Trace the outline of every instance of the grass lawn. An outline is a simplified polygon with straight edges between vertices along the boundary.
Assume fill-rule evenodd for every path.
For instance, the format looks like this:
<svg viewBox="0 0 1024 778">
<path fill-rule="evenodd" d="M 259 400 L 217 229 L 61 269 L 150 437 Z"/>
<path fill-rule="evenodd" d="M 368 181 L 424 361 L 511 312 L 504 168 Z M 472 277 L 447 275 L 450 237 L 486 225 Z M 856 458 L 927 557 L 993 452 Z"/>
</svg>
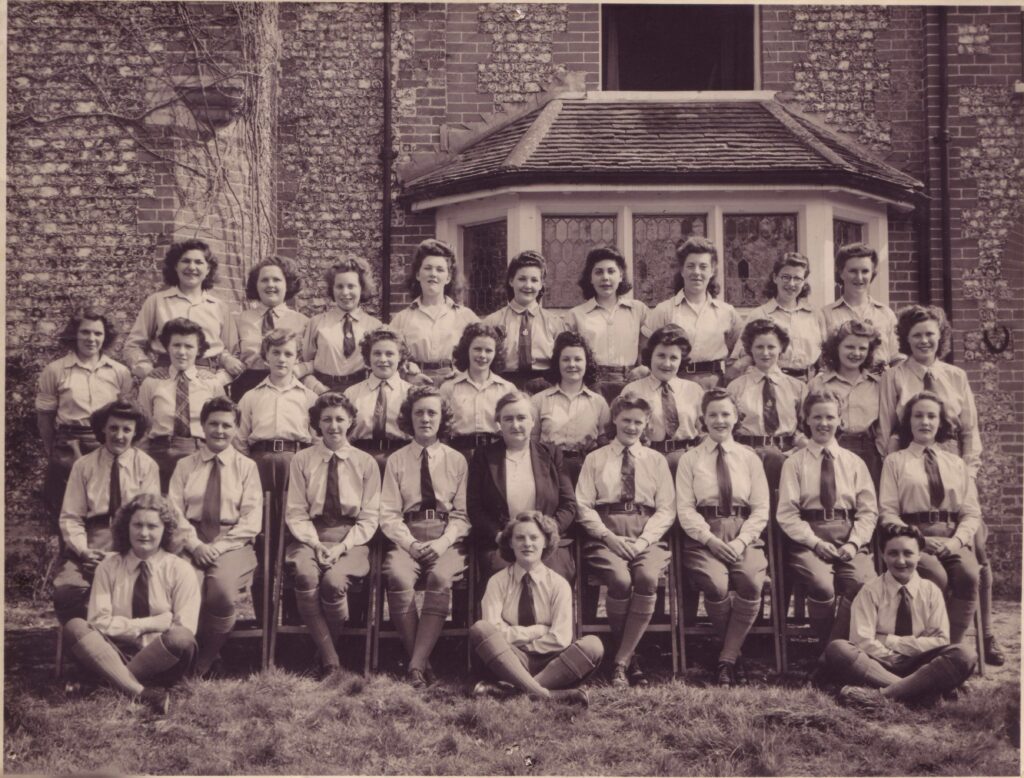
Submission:
<svg viewBox="0 0 1024 778">
<path fill-rule="evenodd" d="M 707 673 L 692 668 L 685 680 L 668 680 L 619 694 L 597 681 L 590 686 L 591 708 L 585 711 L 518 698 L 501 702 L 468 698 L 469 684 L 457 671 L 461 645 L 443 640 L 438 663 L 445 680 L 419 694 L 385 673 L 368 680 L 348 672 L 322 683 L 286 670 L 183 684 L 173 692 L 171 715 L 157 719 L 107 689 L 70 695 L 51 679 L 55 629 L 28 607 L 8 604 L 6 611 L 4 769 L 7 773 L 240 774 L 709 775 L 1019 775 L 1020 619 L 1018 603 L 998 602 L 996 632 L 1009 651 L 1008 664 L 972 681 L 973 694 L 928 710 L 895 706 L 869 718 L 837 705 L 831 696 L 800 684 L 796 677 L 724 691 L 706 685 Z M 305 657 L 307 648 L 300 638 L 286 644 Z"/>
</svg>

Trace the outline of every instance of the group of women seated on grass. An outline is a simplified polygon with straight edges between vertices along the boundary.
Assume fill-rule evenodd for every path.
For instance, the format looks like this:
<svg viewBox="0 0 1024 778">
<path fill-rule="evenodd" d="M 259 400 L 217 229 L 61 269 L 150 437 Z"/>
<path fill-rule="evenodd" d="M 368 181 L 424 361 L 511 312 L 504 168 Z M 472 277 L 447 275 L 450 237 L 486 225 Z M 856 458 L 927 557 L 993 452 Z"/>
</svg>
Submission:
<svg viewBox="0 0 1024 778">
<path fill-rule="evenodd" d="M 406 680 L 417 689 L 434 682 L 431 655 L 450 612 L 452 584 L 465 576 L 470 545 L 486 587 L 470 641 L 489 677 L 475 691 L 588 702 L 578 684 L 601 667 L 605 645 L 594 635 L 573 641 L 574 539 L 584 564 L 605 585 L 612 687 L 647 683 L 634 653 L 654 613 L 658 583 L 670 562 L 669 530 L 679 521 L 682 574 L 703 599 L 721 643 L 715 680 L 734 685 L 744 639 L 758 616 L 766 572 L 765 531 L 773 520 L 782 531 L 785 573 L 805 585 L 809 613 L 829 667 L 853 682 L 842 698 L 866 706 L 951 690 L 970 673 L 974 657 L 962 643 L 979 598 L 987 662 L 1004 661 L 990 630 L 991 578 L 975 482 L 981 445 L 974 402 L 964 371 L 943 361 L 951 331 L 941 309 L 912 305 L 897 315 L 868 295 L 879 257 L 865 244 L 844 245 L 835 259 L 842 297 L 818 311 L 807 305 L 809 261 L 795 252 L 778 258 L 766 288 L 770 300 L 744 320 L 718 296 L 716 248 L 704 238 L 688 238 L 677 247 L 676 293 L 651 310 L 630 296 L 624 257 L 612 247 L 590 250 L 579 284 L 586 300 L 563 317 L 542 308 L 546 261 L 534 250 L 515 256 L 508 266 L 508 305 L 483 319 L 454 299 L 458 268 L 450 246 L 424 240 L 412 261 L 412 304 L 385 326 L 361 307 L 376 294 L 368 262 L 351 256 L 331 267 L 324 280 L 334 307 L 309 319 L 287 306 L 301 286 L 288 260 L 273 257 L 252 268 L 246 289 L 253 306 L 237 315 L 210 293 L 218 263 L 205 242 L 173 244 L 163 261 L 167 288 L 148 297 L 123 345 L 127 368 L 108 355 L 116 333 L 104 312 L 85 309 L 63 333 L 71 351 L 42 370 L 37 401 L 40 432 L 49 458 L 45 493 L 59 519 L 63 556 L 54 584 L 54 605 L 71 652 L 86 669 L 161 712 L 167 709 L 165 686 L 185 673 L 208 676 L 235 621 L 236 600 L 253 580 L 265 491 L 284 504 L 286 566 L 324 676 L 339 670 L 338 642 L 349 616 L 348 589 L 370 571 L 368 544 L 380 530 L 384 545 L 382 575 L 389 612 L 408 658 Z M 875 577 L 875 538 L 889 572 Z"/>
</svg>

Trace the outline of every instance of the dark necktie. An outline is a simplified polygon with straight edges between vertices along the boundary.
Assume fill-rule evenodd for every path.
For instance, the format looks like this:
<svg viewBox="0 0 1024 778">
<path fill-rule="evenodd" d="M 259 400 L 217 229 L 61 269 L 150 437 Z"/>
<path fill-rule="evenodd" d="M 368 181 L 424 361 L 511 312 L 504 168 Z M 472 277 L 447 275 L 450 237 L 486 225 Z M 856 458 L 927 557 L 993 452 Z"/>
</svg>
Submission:
<svg viewBox="0 0 1024 778">
<path fill-rule="evenodd" d="M 350 357 L 354 354 L 356 347 L 351 315 L 345 314 L 343 325 L 343 352 L 345 357 Z"/>
<path fill-rule="evenodd" d="M 819 499 L 824 510 L 834 510 L 837 498 L 837 489 L 835 476 L 834 461 L 832 453 L 827 449 L 823 449 L 820 470 L 820 482 Z"/>
<path fill-rule="evenodd" d="M 210 470 L 203 498 L 199 531 L 200 539 L 205 543 L 210 543 L 217 539 L 220 532 L 221 488 L 221 480 L 220 459 L 215 456 L 210 461 Z"/>
<path fill-rule="evenodd" d="M 532 587 L 532 580 L 529 573 L 524 573 L 521 583 L 522 586 L 518 606 L 518 626 L 527 627 L 535 625 L 537 622 Z"/>
<path fill-rule="evenodd" d="M 934 378 L 931 370 L 926 370 L 923 379 L 923 390 L 934 393 L 936 392 Z"/>
<path fill-rule="evenodd" d="M 437 502 L 431 475 L 429 469 L 429 463 L 428 450 L 424 448 L 421 455 L 421 470 L 420 479 L 421 499 L 420 510 L 437 510 Z"/>
<path fill-rule="evenodd" d="M 719 513 L 726 515 L 731 515 L 732 511 L 732 506 L 733 492 L 730 472 L 725 457 L 725 451 L 721 444 L 716 446 L 717 453 L 716 458 L 716 475 L 718 484 L 719 500 Z"/>
<path fill-rule="evenodd" d="M 141 561 L 138 567 L 138 574 L 133 587 L 131 605 L 133 619 L 146 618 L 151 615 L 149 600 L 149 589 L 150 573 L 149 566 L 147 561 Z"/>
<path fill-rule="evenodd" d="M 676 406 L 674 392 L 670 384 L 666 381 L 661 384 L 661 398 L 665 429 L 665 435 L 666 439 L 672 439 L 679 427 L 679 419 L 678 410 Z"/>
<path fill-rule="evenodd" d="M 765 376 L 763 380 L 763 393 L 762 397 L 763 405 L 763 416 L 764 428 L 767 435 L 774 435 L 779 427 L 779 419 L 777 405 L 777 400 L 774 388 L 774 383 L 769 377 Z"/>
<path fill-rule="evenodd" d="M 373 413 L 372 434 L 373 439 L 378 440 L 383 440 L 386 436 L 387 402 L 387 394 L 388 384 L 382 381 L 379 386 L 377 397 Z"/>
<path fill-rule="evenodd" d="M 913 636 L 913 624 L 911 606 L 911 596 L 906 586 L 901 586 L 899 592 L 899 602 L 897 607 L 894 634 L 897 636 Z"/>
<path fill-rule="evenodd" d="M 635 462 L 629 448 L 624 448 L 623 452 L 621 470 L 621 492 L 620 501 L 624 503 L 630 503 L 635 501 L 635 494 L 636 490 L 635 481 Z"/>
<path fill-rule="evenodd" d="M 518 369 L 521 371 L 528 371 L 531 367 L 531 350 L 532 350 L 528 310 L 524 311 L 520 314 L 521 320 L 518 341 Z"/>
<path fill-rule="evenodd" d="M 925 471 L 927 476 L 931 507 L 934 510 L 938 510 L 942 505 L 945 495 L 945 491 L 937 461 L 934 451 L 930 447 L 925 449 L 924 456 Z"/>
<path fill-rule="evenodd" d="M 114 456 L 111 468 L 109 488 L 109 506 L 108 511 L 112 519 L 122 504 L 122 497 L 120 479 L 119 456 Z"/>
<path fill-rule="evenodd" d="M 175 412 L 173 428 L 173 435 L 180 437 L 191 437 L 191 422 L 189 402 L 189 387 L 188 376 L 183 372 L 179 372 L 177 377 L 175 397 Z"/>
<path fill-rule="evenodd" d="M 322 512 L 323 518 L 329 522 L 336 522 L 341 519 L 340 491 L 338 473 L 339 458 L 332 454 L 327 463 L 327 474 L 324 501 Z"/>
<path fill-rule="evenodd" d="M 263 317 L 261 327 L 261 334 L 265 336 L 267 334 L 275 328 L 275 322 L 272 308 L 268 308 Z"/>
</svg>

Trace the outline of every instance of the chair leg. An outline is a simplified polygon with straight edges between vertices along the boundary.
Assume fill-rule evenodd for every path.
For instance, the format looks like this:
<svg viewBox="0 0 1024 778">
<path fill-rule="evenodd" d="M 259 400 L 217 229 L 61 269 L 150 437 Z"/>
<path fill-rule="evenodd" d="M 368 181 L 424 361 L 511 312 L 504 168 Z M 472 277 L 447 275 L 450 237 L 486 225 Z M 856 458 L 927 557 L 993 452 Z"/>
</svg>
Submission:
<svg viewBox="0 0 1024 778">
<path fill-rule="evenodd" d="M 368 592 L 368 599 L 365 617 L 365 628 L 363 674 L 368 679 L 370 675 L 377 630 L 377 605 L 379 596 L 381 553 L 380 543 L 375 540 L 371 540 L 370 557 L 370 574 L 367 582 Z"/>
<path fill-rule="evenodd" d="M 58 625 L 57 629 L 56 652 L 55 659 L 54 678 L 59 681 L 63 677 L 64 653 L 64 642 L 63 625 Z"/>
<path fill-rule="evenodd" d="M 262 634 L 260 639 L 261 647 L 261 670 L 266 671 L 269 667 L 270 633 L 270 616 L 272 608 L 271 597 L 271 555 L 272 513 L 274 508 L 273 504 L 265 507 L 265 516 L 263 532 L 262 567 L 262 611 L 261 628 Z"/>
<path fill-rule="evenodd" d="M 985 662 L 984 639 L 981 617 L 980 608 L 976 606 L 974 616 L 975 641 L 977 657 L 976 670 L 981 679 L 985 677 Z"/>
<path fill-rule="evenodd" d="M 666 586 L 666 595 L 669 601 L 670 623 L 670 634 L 672 653 L 672 672 L 674 678 L 686 669 L 680 665 L 680 645 L 679 636 L 681 631 L 680 604 L 678 585 L 679 546 L 675 529 L 672 529 L 670 539 L 670 546 L 672 553 L 669 565 L 668 578 Z"/>
</svg>

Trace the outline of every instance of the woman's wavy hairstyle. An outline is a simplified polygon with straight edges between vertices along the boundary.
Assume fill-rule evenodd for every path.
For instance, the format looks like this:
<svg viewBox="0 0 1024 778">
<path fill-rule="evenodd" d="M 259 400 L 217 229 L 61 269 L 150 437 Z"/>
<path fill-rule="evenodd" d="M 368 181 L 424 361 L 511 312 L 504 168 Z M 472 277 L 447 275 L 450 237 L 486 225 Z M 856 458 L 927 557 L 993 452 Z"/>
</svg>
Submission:
<svg viewBox="0 0 1024 778">
<path fill-rule="evenodd" d="M 507 299 L 511 301 L 516 296 L 511 284 L 519 270 L 529 267 L 539 268 L 541 275 L 541 287 L 536 298 L 538 302 L 542 300 L 546 283 L 546 260 L 540 252 L 533 250 L 526 250 L 515 256 L 508 264 L 506 275 L 506 281 Z"/>
<path fill-rule="evenodd" d="M 198 345 L 196 359 L 201 358 L 211 346 L 202 326 L 191 320 L 182 317 L 178 317 L 165 322 L 157 338 L 169 352 L 171 337 L 175 335 L 181 336 L 196 335 Z"/>
<path fill-rule="evenodd" d="M 204 290 L 212 289 L 216 281 L 218 261 L 207 242 L 197 239 L 190 239 L 181 242 L 173 243 L 168 249 L 164 256 L 162 268 L 163 280 L 168 287 L 178 286 L 180 281 L 177 272 L 176 266 L 186 252 L 193 250 L 202 251 L 210 270 L 200 286 Z"/>
<path fill-rule="evenodd" d="M 329 268 L 324 275 L 327 299 L 334 300 L 334 287 L 336 276 L 341 273 L 350 272 L 356 273 L 359 279 L 360 289 L 360 303 L 366 303 L 376 295 L 377 290 L 372 270 L 368 261 L 361 257 L 352 255 L 344 258 Z"/>
<path fill-rule="evenodd" d="M 510 520 L 500 532 L 498 540 L 498 548 L 501 558 L 510 563 L 515 563 L 515 556 L 511 544 L 514 529 L 519 524 L 533 522 L 545 537 L 545 545 L 542 555 L 542 559 L 547 559 L 558 546 L 560 538 L 557 523 L 551 518 L 538 511 L 532 511 L 522 511 Z"/>
<path fill-rule="evenodd" d="M 681 241 L 677 246 L 675 252 L 677 263 L 677 270 L 674 280 L 674 287 L 673 294 L 677 294 L 684 286 L 681 270 L 687 258 L 694 254 L 711 254 L 712 273 L 717 272 L 719 262 L 717 250 L 711 241 L 703 237 L 694 236 Z M 717 297 L 721 290 L 716 278 L 712 276 L 707 285 L 707 294 L 712 297 Z"/>
<path fill-rule="evenodd" d="M 284 297 L 285 301 L 290 301 L 302 288 L 302 280 L 296 271 L 291 261 L 287 258 L 275 255 L 262 260 L 251 269 L 248 275 L 245 290 L 247 300 L 259 300 L 258 281 L 262 269 L 269 267 L 276 267 L 280 269 L 285 280 L 285 292 Z"/>
<path fill-rule="evenodd" d="M 450 279 L 444 288 L 444 294 L 458 302 L 461 289 L 460 278 L 454 250 L 445 242 L 434 238 L 430 238 L 423 241 L 418 245 L 411 264 L 408 286 L 410 293 L 414 299 L 422 296 L 422 289 L 417 277 L 419 271 L 426 257 L 435 256 L 444 257 L 447 261 Z"/>
<path fill-rule="evenodd" d="M 908 339 L 911 331 L 916 325 L 925 322 L 932 321 L 937 324 L 939 331 L 939 340 L 936 353 L 937 359 L 941 359 L 949 353 L 951 347 L 952 329 L 944 311 L 936 306 L 911 305 L 902 309 L 899 314 L 897 325 L 897 333 L 900 352 L 909 356 L 913 353 Z"/>
<path fill-rule="evenodd" d="M 861 366 L 862 371 L 871 369 L 874 363 L 876 350 L 881 346 L 881 337 L 879 331 L 872 325 L 866 324 L 854 318 L 841 324 L 829 334 L 822 346 L 822 362 L 826 367 L 834 372 L 839 372 L 841 368 L 840 349 L 842 342 L 848 337 L 853 336 L 868 339 L 868 349 L 866 357 Z"/>
<path fill-rule="evenodd" d="M 799 430 L 810 439 L 812 433 L 808 420 L 809 415 L 814 405 L 818 404 L 829 403 L 835 404 L 837 411 L 837 415 L 841 413 L 842 406 L 842 402 L 839 396 L 829 389 L 823 389 L 815 391 L 809 392 L 806 396 L 801 406 L 800 411 Z M 842 425 L 841 420 L 836 430 L 837 435 L 841 431 Z"/>
<path fill-rule="evenodd" d="M 872 278 L 872 282 L 877 276 L 879 261 L 877 251 L 865 243 L 859 242 L 842 245 L 836 254 L 835 263 L 835 278 L 837 284 L 842 285 L 842 279 L 841 274 L 847 261 L 855 258 L 866 257 L 870 258 L 873 267 Z"/>
<path fill-rule="evenodd" d="M 616 291 L 616 296 L 621 296 L 632 290 L 632 285 L 627 279 L 627 272 L 626 261 L 617 248 L 608 246 L 591 249 L 586 255 L 584 267 L 579 278 L 578 285 L 582 292 L 585 300 L 596 297 L 596 291 L 593 285 L 591 277 L 595 266 L 601 261 L 610 260 L 614 261 L 621 270 L 622 278 Z"/>
<path fill-rule="evenodd" d="M 692 345 L 682 328 L 675 324 L 670 323 L 656 330 L 645 345 L 641 353 L 641 363 L 650 369 L 654 350 L 659 346 L 668 347 L 675 346 L 679 347 L 682 353 L 682 358 L 680 364 L 680 370 L 689 362 L 689 355 L 692 349 Z"/>
<path fill-rule="evenodd" d="M 468 371 L 470 363 L 469 351 L 474 339 L 480 337 L 492 338 L 495 344 L 495 355 L 491 365 L 492 372 L 499 373 L 505 369 L 505 348 L 506 334 L 503 327 L 485 324 L 481 322 L 472 322 L 465 327 L 456 346 L 453 348 L 452 357 L 455 368 L 460 371 L 464 372 Z"/>
<path fill-rule="evenodd" d="M 900 418 L 898 432 L 899 448 L 903 449 L 913 442 L 913 434 L 911 428 L 911 419 L 914 406 L 918 403 L 924 401 L 930 401 L 938 404 L 940 411 L 940 420 L 935 439 L 936 443 L 940 444 L 954 438 L 954 431 L 945 402 L 935 392 L 922 391 L 913 396 L 907 403 Z"/>
<path fill-rule="evenodd" d="M 811 287 L 807 280 L 810 274 L 810 262 L 805 256 L 797 252 L 787 252 L 775 262 L 773 268 L 766 281 L 763 290 L 764 295 L 771 300 L 778 297 L 778 288 L 774 279 L 777 274 L 785 267 L 793 267 L 803 269 L 805 273 L 803 286 L 796 299 L 801 300 L 810 295 Z"/>
<path fill-rule="evenodd" d="M 779 341 L 782 353 L 788 349 L 791 341 L 789 334 L 781 325 L 770 319 L 764 318 L 752 320 L 746 324 L 741 335 L 741 342 L 747 355 L 752 357 L 752 349 L 754 342 L 758 337 L 766 335 L 775 335 Z"/>
<path fill-rule="evenodd" d="M 711 403 L 718 401 L 728 401 L 733 405 L 736 415 L 736 421 L 731 432 L 733 434 L 744 418 L 744 413 L 740 410 L 735 398 L 726 389 L 719 387 L 715 387 L 706 391 L 702 397 L 701 402 L 701 409 L 700 416 L 698 420 L 699 428 L 706 434 L 708 431 L 705 421 L 705 416 L 707 409 Z"/>
<path fill-rule="evenodd" d="M 152 510 L 157 512 L 164 528 L 160 543 L 160 549 L 174 554 L 179 544 L 178 534 L 177 513 L 168 499 L 158 494 L 142 493 L 134 497 L 118 509 L 111 524 L 112 550 L 125 555 L 131 549 L 129 527 L 132 518 L 138 510 Z"/>
<path fill-rule="evenodd" d="M 409 353 L 402 337 L 393 330 L 387 327 L 379 327 L 364 334 L 359 345 L 365 366 L 369 369 L 371 365 L 371 353 L 373 348 L 378 342 L 391 341 L 397 344 L 399 356 L 396 373 L 403 369 L 409 359 Z"/>
<path fill-rule="evenodd" d="M 310 426 L 318 437 L 322 437 L 319 425 L 323 412 L 329 408 L 340 407 L 349 415 L 351 421 L 345 436 L 350 439 L 355 426 L 358 415 L 355 405 L 344 393 L 335 391 L 329 391 L 318 396 L 308 411 Z"/>
<path fill-rule="evenodd" d="M 83 321 L 98 321 L 102 323 L 104 328 L 104 337 L 100 352 L 106 352 L 113 344 L 118 334 L 116 327 L 106 312 L 101 309 L 86 306 L 78 309 L 72 314 L 62 332 L 58 337 L 59 342 L 65 347 L 77 353 L 77 338 L 78 330 Z"/>
<path fill-rule="evenodd" d="M 122 399 L 118 399 L 103 406 L 92 413 L 90 417 L 90 425 L 98 441 L 102 444 L 106 442 L 105 429 L 106 424 L 111 417 L 133 421 L 135 425 L 132 440 L 133 446 L 144 437 L 149 428 L 149 420 L 135 404 Z"/>
<path fill-rule="evenodd" d="M 425 398 L 436 397 L 440 401 L 441 411 L 441 419 L 438 434 L 439 439 L 447 439 L 452 431 L 454 423 L 454 413 L 452 407 L 442 396 L 438 388 L 430 385 L 419 385 L 410 389 L 400 408 L 397 420 L 398 427 L 402 432 L 411 437 L 415 438 L 412 416 L 415 403 Z"/>
<path fill-rule="evenodd" d="M 557 386 L 561 383 L 560 361 L 562 353 L 566 348 L 574 347 L 583 349 L 586 364 L 583 375 L 583 384 L 589 388 L 593 388 L 597 382 L 597 367 L 591 349 L 583 336 L 573 331 L 563 331 L 556 336 L 553 347 L 552 356 L 549 367 L 543 377 L 553 386 Z"/>
</svg>

